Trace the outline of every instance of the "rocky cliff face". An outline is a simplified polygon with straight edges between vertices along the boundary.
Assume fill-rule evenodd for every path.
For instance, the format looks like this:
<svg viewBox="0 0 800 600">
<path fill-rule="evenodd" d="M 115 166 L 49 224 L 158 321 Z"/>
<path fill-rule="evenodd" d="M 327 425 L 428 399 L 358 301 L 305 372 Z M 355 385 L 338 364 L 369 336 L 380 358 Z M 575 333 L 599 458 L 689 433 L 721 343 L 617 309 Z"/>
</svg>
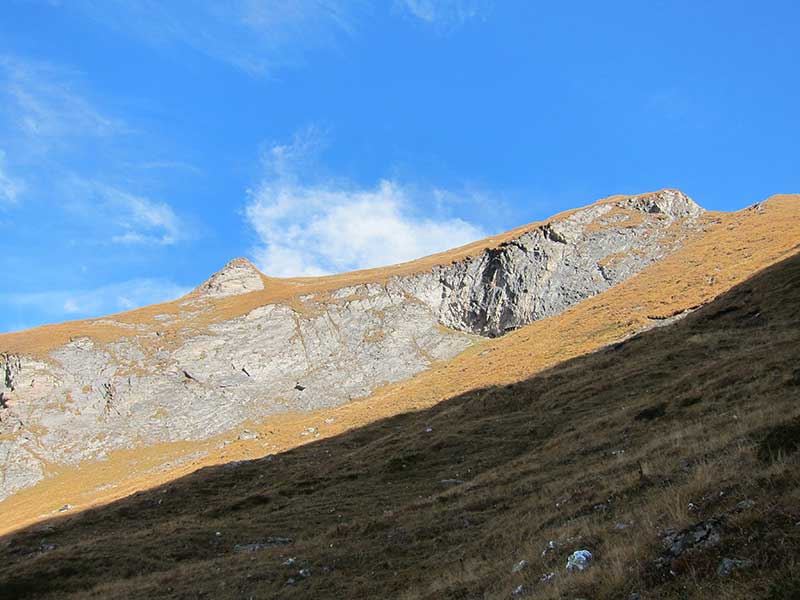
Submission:
<svg viewBox="0 0 800 600">
<path fill-rule="evenodd" d="M 109 451 L 171 441 L 205 439 L 274 413 L 328 407 L 370 394 L 378 386 L 408 378 L 430 366 L 433 361 L 449 359 L 467 348 L 477 336 L 494 336 L 557 313 L 620 282 L 679 247 L 684 239 L 700 230 L 702 209 L 680 192 L 668 190 L 652 194 L 609 199 L 524 230 L 495 247 L 489 247 L 460 260 L 381 280 L 365 277 L 364 282 L 318 293 L 313 288 L 289 301 L 266 303 L 235 317 L 198 328 L 189 316 L 155 315 L 150 326 L 103 320 L 130 331 L 111 342 L 80 335 L 43 356 L 0 354 L 0 499 L 45 477 L 49 467 L 100 459 Z M 270 283 L 245 259 L 235 260 L 179 304 L 190 316 L 216 310 L 217 301 L 265 289 Z M 178 322 L 179 340 L 165 338 L 157 323 Z"/>
<path fill-rule="evenodd" d="M 581 300 L 596 294 L 622 281 L 675 249 L 687 231 L 695 228 L 702 209 L 679 191 L 666 190 L 660 193 L 625 198 L 613 202 L 599 203 L 527 232 L 495 248 L 488 249 L 473 259 L 438 268 L 401 283 L 411 294 L 426 301 L 443 324 L 464 331 L 494 337 L 542 318 L 556 314 Z"/>
</svg>

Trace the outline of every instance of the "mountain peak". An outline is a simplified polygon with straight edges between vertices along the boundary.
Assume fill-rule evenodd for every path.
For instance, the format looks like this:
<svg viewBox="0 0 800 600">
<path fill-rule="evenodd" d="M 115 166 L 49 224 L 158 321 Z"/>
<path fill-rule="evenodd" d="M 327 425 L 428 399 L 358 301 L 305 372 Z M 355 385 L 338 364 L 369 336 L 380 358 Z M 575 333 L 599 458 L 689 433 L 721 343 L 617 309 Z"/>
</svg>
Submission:
<svg viewBox="0 0 800 600">
<path fill-rule="evenodd" d="M 703 208 L 681 191 L 677 189 L 662 189 L 662 190 L 631 196 L 627 200 L 628 203 L 637 209 L 652 213 L 660 213 L 668 215 L 674 218 L 691 217 L 696 217 L 705 212 Z"/>
<path fill-rule="evenodd" d="M 218 298 L 243 294 L 264 289 L 264 285 L 261 273 L 252 262 L 245 258 L 237 258 L 227 263 L 224 267 L 195 290 L 200 296 Z"/>
</svg>

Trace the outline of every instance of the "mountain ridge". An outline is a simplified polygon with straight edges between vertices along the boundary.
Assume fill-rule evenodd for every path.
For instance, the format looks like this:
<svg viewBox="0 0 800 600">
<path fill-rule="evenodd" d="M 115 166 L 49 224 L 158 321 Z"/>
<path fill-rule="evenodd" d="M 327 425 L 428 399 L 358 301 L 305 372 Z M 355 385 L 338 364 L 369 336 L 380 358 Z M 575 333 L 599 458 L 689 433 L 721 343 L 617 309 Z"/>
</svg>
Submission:
<svg viewBox="0 0 800 600">
<path fill-rule="evenodd" d="M 751 209 L 747 209 L 746 211 L 740 211 L 740 213 L 733 213 L 733 215 L 746 214 L 756 214 L 759 210 L 770 219 L 780 219 L 779 215 L 788 215 L 793 214 L 793 208 L 796 207 L 796 198 L 790 197 L 792 201 L 786 202 L 781 202 L 777 203 L 771 202 L 767 203 L 763 203 Z M 707 225 L 703 225 L 703 227 L 716 227 L 718 230 L 725 227 L 729 226 L 733 226 L 734 217 L 727 218 L 723 218 L 713 214 L 710 216 L 706 215 L 706 223 L 710 223 Z M 769 248 L 772 246 L 769 246 L 762 250 L 760 255 L 757 251 L 756 254 L 764 257 L 759 259 L 762 265 L 766 261 L 770 260 L 774 260 L 774 253 L 769 255 Z M 209 449 L 203 451 L 208 453 L 208 457 L 215 456 L 217 452 L 221 452 L 225 453 L 228 446 L 223 446 L 223 450 L 217 450 L 213 448 L 208 448 L 207 444 L 202 446 Z M 406 404 L 397 402 L 397 396 L 395 396 L 391 399 L 387 398 L 381 402 L 390 404 L 388 405 L 396 404 L 399 406 L 406 406 Z M 789 227 L 786 233 L 786 237 L 790 239 L 794 236 L 797 240 L 797 233 Z M 190 466 L 198 464 L 198 457 L 188 458 L 188 463 L 184 463 Z M 187 381 L 181 385 L 190 386 L 195 386 L 195 383 L 188 379 L 185 374 L 181 376 Z M 309 435 L 309 439 L 314 439 L 315 436 L 319 435 L 319 425 L 315 424 L 314 428 L 318 430 L 313 433 Z M 287 420 L 279 415 L 273 415 L 272 419 L 277 422 L 282 422 Z M 420 389 L 418 387 L 413 393 L 419 395 L 421 400 L 428 396 L 424 394 L 420 393 Z M 489 378 L 485 381 L 492 381 L 492 376 L 488 373 L 484 372 L 480 377 Z M 194 378 L 198 377 L 198 374 L 191 369 L 186 372 Z M 231 301 L 231 298 L 226 298 L 221 300 L 214 300 L 215 303 L 220 302 L 222 303 Z M 188 446 L 184 454 L 186 456 L 191 456 L 192 452 Z M 467 381 L 474 381 L 477 377 L 469 377 L 465 378 L 461 377 Z M 711 222 L 715 220 L 715 219 L 720 220 L 721 224 L 713 225 Z M 256 292 L 255 294 L 246 294 L 246 296 L 259 296 Z M 299 418 L 294 420 L 298 422 L 298 423 L 303 421 L 303 418 Z M 400 389 L 402 389 L 402 381 L 394 385 L 400 385 Z M 299 429 L 293 429 L 295 437 Z M 6 506 L 18 506 L 17 502 Z M 685 305 L 681 305 L 681 311 L 687 307 Z M 174 459 L 165 460 L 165 462 L 172 462 Z M 174 465 L 178 468 L 182 468 L 180 464 Z M 773 246 L 775 246 L 775 251 L 777 251 L 777 247 L 773 241 Z M 125 489 L 125 485 L 120 485 L 120 488 Z M 153 463 L 154 468 L 158 466 L 157 463 Z M 241 377 L 249 377 L 242 373 Z M 204 459 L 200 458 L 200 463 L 201 465 Z M 776 215 L 772 217 L 768 216 L 773 213 Z M 53 494 L 54 498 L 59 496 L 57 494 Z M 292 381 L 290 385 L 294 385 L 295 381 Z M 303 392 L 298 392 L 297 393 L 302 396 Z M 220 438 L 219 443 L 225 441 Z M 293 418 L 289 418 L 290 424 Z M 0 504 L 0 510 L 4 507 Z M 199 444 L 199 442 L 194 442 L 195 445 Z M 253 428 L 259 431 L 254 425 Z M 369 412 L 374 412 L 374 408 Z M 23 517 L 24 516 L 21 512 L 20 516 Z M 719 289 L 718 285 L 717 287 L 713 289 Z M 176 373 L 176 375 L 181 375 L 180 373 Z M 217 439 L 213 437 L 208 439 Z M 22 497 L 28 497 L 23 494 Z M 760 231 L 764 231 L 763 227 Z M 477 351 L 478 346 L 475 346 Z M 296 437 L 295 438 L 295 440 L 299 439 Z M 373 394 L 376 392 L 373 390 Z M 296 403 L 295 406 L 299 406 Z M 117 483 L 120 484 L 119 480 Z M 383 389 L 379 387 L 378 389 Z M 430 369 L 430 366 L 427 368 Z M 726 223 L 726 219 L 728 222 Z M 29 512 L 26 514 L 30 514 Z"/>
<path fill-rule="evenodd" d="M 443 266 L 456 260 L 468 259 L 485 250 L 493 249 L 532 230 L 546 227 L 552 223 L 561 221 L 582 210 L 610 205 L 628 200 L 640 200 L 647 204 L 649 198 L 666 192 L 682 194 L 679 190 L 664 188 L 660 190 L 632 195 L 614 195 L 602 198 L 586 206 L 568 209 L 541 221 L 535 221 L 459 247 L 394 265 L 364 269 L 326 276 L 281 278 L 271 276 L 260 271 L 245 257 L 234 258 L 202 284 L 181 298 L 106 316 L 38 326 L 27 330 L 0 334 L 0 345 L 14 352 L 35 353 L 43 354 L 57 344 L 63 343 L 72 335 L 96 336 L 102 341 L 112 341 L 115 336 L 122 336 L 126 334 L 125 326 L 143 323 L 156 324 L 153 318 L 161 314 L 174 314 L 180 311 L 179 305 L 183 301 L 195 299 L 203 286 L 211 282 L 230 265 L 243 261 L 252 265 L 261 276 L 264 286 L 261 296 L 241 305 L 225 297 L 213 298 L 213 306 L 226 318 L 233 318 L 266 302 L 287 301 L 304 293 L 323 292 L 353 285 L 371 283 L 384 283 L 390 277 L 416 274 L 437 266 Z M 110 335 L 100 327 L 92 328 L 92 324 L 107 325 L 108 319 L 114 319 L 116 328 Z M 49 342 L 37 341 L 28 344 L 25 338 L 32 337 L 30 332 L 40 332 Z M 63 331 L 68 326 L 75 331 Z M 705 211 L 709 216 L 716 213 Z"/>
</svg>

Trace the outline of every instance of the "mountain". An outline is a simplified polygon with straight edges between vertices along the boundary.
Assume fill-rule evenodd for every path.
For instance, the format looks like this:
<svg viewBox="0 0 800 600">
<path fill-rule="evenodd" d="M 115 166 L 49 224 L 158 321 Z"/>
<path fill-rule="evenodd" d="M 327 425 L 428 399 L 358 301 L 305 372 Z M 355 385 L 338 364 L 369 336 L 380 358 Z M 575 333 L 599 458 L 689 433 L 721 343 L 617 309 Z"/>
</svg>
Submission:
<svg viewBox="0 0 800 600">
<path fill-rule="evenodd" d="M 5 458 L 0 500 L 87 461 L 102 461 L 115 451 L 136 451 L 166 443 L 186 444 L 187 457 L 199 458 L 193 443 L 219 437 L 249 422 L 257 422 L 276 414 L 327 408 L 368 396 L 382 386 L 410 378 L 439 361 L 451 359 L 484 337 L 495 337 L 561 311 L 624 280 L 701 233 L 713 219 L 681 192 L 666 190 L 655 193 L 609 199 L 456 250 L 399 266 L 317 279 L 275 279 L 261 275 L 249 261 L 236 259 L 183 299 L 111 317 L 45 327 L 0 337 L 1 371 L 0 451 Z M 105 480 L 98 487 L 117 483 Z"/>
<path fill-rule="evenodd" d="M 672 191 L 604 201 L 591 207 L 614 219 L 610 228 L 579 211 L 456 252 L 394 268 L 318 280 L 263 280 L 259 291 L 251 266 L 239 262 L 179 302 L 105 320 L 57 326 L 47 335 L 34 331 L 6 338 L 12 379 L 47 354 L 61 358 L 72 334 L 114 348 L 164 323 L 162 359 L 189 372 L 172 376 L 185 389 L 205 389 L 212 373 L 178 360 L 187 343 L 230 349 L 228 338 L 264 326 L 279 334 L 278 321 L 249 316 L 267 301 L 290 310 L 305 338 L 324 329 L 317 305 L 324 304 L 334 323 L 355 328 L 379 311 L 402 335 L 386 326 L 378 342 L 401 351 L 406 336 L 436 328 L 434 347 L 465 340 L 450 358 L 430 362 L 349 402 L 324 401 L 236 426 L 229 444 L 197 440 L 151 461 L 200 453 L 177 467 L 146 473 L 130 460 L 155 448 L 143 445 L 50 477 L 0 503 L 10 528 L 37 518 L 31 511 L 86 483 L 124 480 L 127 491 L 162 484 L 107 505 L 58 516 L 3 537 L 0 546 L 0 593 L 8 597 L 419 598 L 582 597 L 605 598 L 797 598 L 800 588 L 794 557 L 800 552 L 798 365 L 800 346 L 800 196 L 779 196 L 734 214 L 703 213 L 692 204 L 674 215 L 658 204 L 658 198 L 686 198 Z M 292 399 L 329 381 L 309 370 L 281 385 L 302 387 Z M 587 277 L 586 264 L 597 274 L 614 253 L 624 254 L 617 279 Z M 584 573 L 566 573 L 566 559 L 577 550 L 588 550 L 593 558 Z M 554 250 L 561 252 L 551 268 L 528 265 Z M 548 300 L 517 309 L 533 288 Z M 440 283 L 455 272 L 465 274 L 453 289 Z M 92 489 L 84 503 L 115 498 Z M 112 328 L 142 327 L 126 337 Z M 350 350 L 344 334 L 334 352 Z M 125 467 L 137 473 L 127 480 L 119 476 Z M 368 360 L 355 353 L 340 361 Z M 456 321 L 450 306 L 462 306 Z"/>
</svg>

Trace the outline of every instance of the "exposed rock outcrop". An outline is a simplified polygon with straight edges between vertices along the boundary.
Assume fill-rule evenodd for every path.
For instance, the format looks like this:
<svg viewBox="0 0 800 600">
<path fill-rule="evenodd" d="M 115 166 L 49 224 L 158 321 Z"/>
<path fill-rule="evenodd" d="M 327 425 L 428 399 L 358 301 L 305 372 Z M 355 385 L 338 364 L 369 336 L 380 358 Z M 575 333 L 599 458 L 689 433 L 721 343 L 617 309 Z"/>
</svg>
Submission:
<svg viewBox="0 0 800 600">
<path fill-rule="evenodd" d="M 262 275 L 247 258 L 238 258 L 231 261 L 222 269 L 197 288 L 194 292 L 201 296 L 210 297 L 224 297 L 262 290 L 264 286 Z"/>
<path fill-rule="evenodd" d="M 676 190 L 666 190 L 657 193 L 624 198 L 611 202 L 598 203 L 531 230 L 495 248 L 488 249 L 473 259 L 438 268 L 400 283 L 411 294 L 424 300 L 435 310 L 441 322 L 453 328 L 493 337 L 561 311 L 624 280 L 675 249 L 689 230 L 694 230 L 703 210 L 689 198 Z"/>
<path fill-rule="evenodd" d="M 117 324 L 129 333 L 109 343 L 88 337 L 77 337 L 43 357 L 0 355 L 2 406 L 0 410 L 0 499 L 43 478 L 45 463 L 70 464 L 101 458 L 110 451 L 171 441 L 204 439 L 275 413 L 328 407 L 370 394 L 377 386 L 411 377 L 438 360 L 449 359 L 466 349 L 477 336 L 494 336 L 557 313 L 620 282 L 679 247 L 684 240 L 702 228 L 702 209 L 680 192 L 667 190 L 639 196 L 612 198 L 527 229 L 496 247 L 488 247 L 460 260 L 405 274 L 317 292 L 311 287 L 289 300 L 271 301 L 239 316 L 201 326 L 179 315 L 169 315 L 170 322 L 178 322 L 177 344 L 164 338 L 156 326 Z M 179 304 L 194 315 L 214 310 L 214 299 L 263 291 L 265 279 L 249 261 L 237 258 Z"/>
</svg>

